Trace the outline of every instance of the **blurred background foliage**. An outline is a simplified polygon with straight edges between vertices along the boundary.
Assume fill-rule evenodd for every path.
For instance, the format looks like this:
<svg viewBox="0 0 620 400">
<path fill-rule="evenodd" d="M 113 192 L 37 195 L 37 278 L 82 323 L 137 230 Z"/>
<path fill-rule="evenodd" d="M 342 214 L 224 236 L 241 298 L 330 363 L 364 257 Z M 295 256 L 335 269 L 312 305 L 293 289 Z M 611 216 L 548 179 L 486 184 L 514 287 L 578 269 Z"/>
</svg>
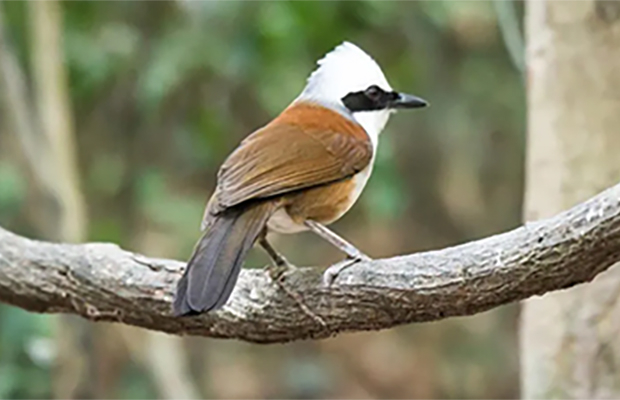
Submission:
<svg viewBox="0 0 620 400">
<path fill-rule="evenodd" d="M 394 116 L 382 136 L 375 172 L 359 203 L 334 228 L 374 258 L 455 244 L 512 228 L 520 222 L 523 184 L 524 83 L 507 50 L 494 3 L 487 1 L 366 1 L 328 2 L 242 1 L 196 2 L 180 0 L 152 2 L 62 2 L 62 37 L 82 189 L 86 198 L 89 241 L 110 241 L 149 255 L 186 259 L 197 237 L 200 219 L 220 163 L 243 137 L 273 117 L 298 94 L 318 58 L 344 40 L 353 41 L 378 59 L 393 86 L 430 100 L 431 108 Z M 194 396 L 225 398 L 386 398 L 514 398 L 518 396 L 517 307 L 510 306 L 472 317 L 402 327 L 388 331 L 343 335 L 329 340 L 264 347 L 237 342 L 195 338 L 178 339 L 125 327 L 118 336 L 101 335 L 111 325 L 94 323 L 78 349 L 89 355 L 88 373 L 77 396 L 127 398 Z M 53 316 L 31 314 L 0 305 L 0 398 L 44 398 L 53 396 L 54 364 L 58 354 Z M 15 131 L 7 122 L 6 98 L 0 95 L 0 225 L 27 236 L 43 237 L 37 226 L 37 191 Z M 31 16 L 26 2 L 1 2 L 6 35 L 29 81 L 32 73 Z M 310 233 L 278 238 L 276 245 L 297 265 L 327 265 L 343 256 Z M 245 266 L 261 267 L 267 259 L 260 251 L 253 251 Z M 516 16 L 521 22 L 522 4 L 516 3 Z"/>
</svg>

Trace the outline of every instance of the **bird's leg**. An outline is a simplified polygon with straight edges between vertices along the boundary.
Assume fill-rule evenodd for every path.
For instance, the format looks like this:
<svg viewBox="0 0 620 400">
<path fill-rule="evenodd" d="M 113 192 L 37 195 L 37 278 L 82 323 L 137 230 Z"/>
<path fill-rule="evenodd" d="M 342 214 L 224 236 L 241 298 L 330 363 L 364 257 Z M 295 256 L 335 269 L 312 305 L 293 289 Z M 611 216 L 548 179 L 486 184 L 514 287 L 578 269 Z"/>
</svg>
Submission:
<svg viewBox="0 0 620 400">
<path fill-rule="evenodd" d="M 323 225 L 315 221 L 307 220 L 304 223 L 309 229 L 342 251 L 350 258 L 357 261 L 368 261 L 372 259 L 359 250 L 353 245 Z"/>
<path fill-rule="evenodd" d="M 351 260 L 350 262 L 336 264 L 326 269 L 323 275 L 323 283 L 327 286 L 331 285 L 338 275 L 345 269 L 360 261 L 369 261 L 372 259 L 362 252 L 353 245 L 323 225 L 315 221 L 307 220 L 304 223 L 309 229 L 345 253 Z"/>
<path fill-rule="evenodd" d="M 285 285 L 282 278 L 285 272 L 296 269 L 294 265 L 287 261 L 285 257 L 272 247 L 266 238 L 266 232 L 259 238 L 259 243 L 269 256 L 273 262 L 266 268 L 272 280 L 289 296 L 295 301 L 305 314 L 324 327 L 327 326 L 326 322 L 319 316 L 310 310 L 299 294 Z"/>
<path fill-rule="evenodd" d="M 259 243 L 271 259 L 274 262 L 267 267 L 270 276 L 274 281 L 278 281 L 281 276 L 288 271 L 297 268 L 292 264 L 269 243 L 266 238 L 266 234 L 263 234 L 261 238 L 259 239 Z"/>
</svg>

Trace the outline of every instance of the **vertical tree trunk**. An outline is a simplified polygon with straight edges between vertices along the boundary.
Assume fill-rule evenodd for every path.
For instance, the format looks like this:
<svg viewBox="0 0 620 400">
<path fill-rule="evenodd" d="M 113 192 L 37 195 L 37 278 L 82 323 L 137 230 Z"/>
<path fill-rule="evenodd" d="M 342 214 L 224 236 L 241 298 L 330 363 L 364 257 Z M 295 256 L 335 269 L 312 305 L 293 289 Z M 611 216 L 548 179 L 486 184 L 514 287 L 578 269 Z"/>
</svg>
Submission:
<svg viewBox="0 0 620 400">
<path fill-rule="evenodd" d="M 62 41 L 62 12 L 60 4 L 54 0 L 29 3 L 31 21 L 32 71 L 36 108 L 40 123 L 40 138 L 46 145 L 40 147 L 39 156 L 47 161 L 45 168 L 53 172 L 46 185 L 51 188 L 56 209 L 45 216 L 47 229 L 52 239 L 68 242 L 81 242 L 86 239 L 87 223 L 85 202 L 80 187 L 74 129 Z M 84 349 L 82 345 L 92 334 L 89 323 L 74 316 L 56 316 L 56 332 L 57 353 L 53 383 L 53 391 L 56 398 L 77 398 L 92 392 L 89 373 L 88 349 Z"/>
<path fill-rule="evenodd" d="M 525 220 L 533 220 L 555 214 L 620 181 L 620 1 L 581 1 L 569 2 L 528 0 L 526 21 L 528 82 L 528 142 L 525 208 Z M 595 279 L 592 283 L 527 301 L 523 306 L 521 336 L 522 372 L 522 398 L 620 398 L 620 342 L 617 337 L 620 326 L 620 267 L 616 266 Z"/>
</svg>

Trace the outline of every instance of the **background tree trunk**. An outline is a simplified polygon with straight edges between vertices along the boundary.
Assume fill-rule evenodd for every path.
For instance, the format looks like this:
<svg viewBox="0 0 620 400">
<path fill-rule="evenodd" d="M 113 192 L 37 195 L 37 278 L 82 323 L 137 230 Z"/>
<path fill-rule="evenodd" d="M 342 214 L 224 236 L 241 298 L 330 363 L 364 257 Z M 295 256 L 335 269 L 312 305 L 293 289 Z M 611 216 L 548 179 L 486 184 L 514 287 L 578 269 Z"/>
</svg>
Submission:
<svg viewBox="0 0 620 400">
<path fill-rule="evenodd" d="M 525 219 L 529 221 L 552 215 L 620 181 L 620 2 L 608 1 L 561 2 L 529 0 L 526 17 L 528 80 L 528 143 L 526 171 Z M 590 284 L 528 300 L 523 306 L 521 331 L 522 375 L 522 398 L 618 398 L 620 394 L 620 343 L 617 339 L 620 326 L 620 267 L 616 266 L 599 276 Z"/>
<path fill-rule="evenodd" d="M 81 191 L 71 104 L 68 89 L 67 72 L 65 68 L 62 38 L 62 11 L 58 1 L 50 1 L 29 3 L 31 22 L 32 70 L 35 106 L 33 114 L 39 116 L 41 141 L 45 142 L 45 146 L 40 146 L 39 156 L 47 161 L 45 167 L 53 172 L 46 183 L 53 191 L 50 208 L 42 215 L 49 238 L 66 242 L 78 243 L 86 240 L 88 231 L 85 200 Z M 58 316 L 56 320 L 56 337 L 57 353 L 53 386 L 54 395 L 58 398 L 78 398 L 91 393 L 89 370 L 92 372 L 92 352 L 83 344 L 92 341 L 93 335 L 92 327 L 87 322 L 73 316 Z"/>
<path fill-rule="evenodd" d="M 85 396 L 99 398 L 113 397 L 125 363 L 130 355 L 151 372 L 155 385 L 163 398 L 199 398 L 183 369 L 185 362 L 181 339 L 135 330 L 129 333 L 126 327 L 109 324 L 100 324 L 95 326 L 79 317 L 63 315 L 57 318 L 56 334 L 57 348 L 56 370 L 53 382 L 55 398 L 79 398 Z M 87 240 L 88 222 L 85 200 L 80 185 L 76 136 L 74 132 L 68 81 L 63 49 L 63 21 L 61 4 L 54 0 L 30 3 L 32 43 L 32 68 L 37 109 L 41 124 L 42 140 L 46 140 L 49 162 L 46 168 L 52 168 L 55 173 L 48 185 L 54 190 L 57 212 L 48 212 L 47 225 L 52 239 L 73 243 Z M 143 343 L 149 348 L 147 352 L 142 351 Z"/>
</svg>

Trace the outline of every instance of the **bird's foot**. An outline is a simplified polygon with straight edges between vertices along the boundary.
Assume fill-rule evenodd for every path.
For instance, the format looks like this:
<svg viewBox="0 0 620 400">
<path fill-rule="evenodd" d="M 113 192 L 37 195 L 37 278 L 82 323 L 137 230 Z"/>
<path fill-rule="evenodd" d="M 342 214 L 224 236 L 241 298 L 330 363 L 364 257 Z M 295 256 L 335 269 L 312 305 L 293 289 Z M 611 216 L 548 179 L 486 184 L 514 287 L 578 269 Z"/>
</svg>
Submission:
<svg viewBox="0 0 620 400">
<path fill-rule="evenodd" d="M 348 268 L 359 262 L 363 262 L 372 261 L 370 257 L 360 252 L 352 256 L 347 257 L 348 259 L 337 264 L 331 266 L 326 269 L 323 274 L 322 281 L 324 286 L 330 287 L 338 276 L 343 271 Z"/>
<path fill-rule="evenodd" d="M 325 328 L 328 326 L 324 319 L 312 311 L 304 302 L 300 294 L 286 285 L 284 281 L 284 276 L 286 273 L 295 271 L 297 267 L 286 260 L 283 256 L 279 255 L 279 259 L 266 266 L 266 269 L 271 279 L 292 299 L 293 299 L 303 312 L 305 314 L 318 324 Z"/>
<path fill-rule="evenodd" d="M 279 255 L 278 260 L 273 260 L 273 262 L 269 264 L 265 267 L 271 279 L 277 282 L 279 282 L 287 272 L 293 272 L 298 268 L 281 255 Z"/>
</svg>

